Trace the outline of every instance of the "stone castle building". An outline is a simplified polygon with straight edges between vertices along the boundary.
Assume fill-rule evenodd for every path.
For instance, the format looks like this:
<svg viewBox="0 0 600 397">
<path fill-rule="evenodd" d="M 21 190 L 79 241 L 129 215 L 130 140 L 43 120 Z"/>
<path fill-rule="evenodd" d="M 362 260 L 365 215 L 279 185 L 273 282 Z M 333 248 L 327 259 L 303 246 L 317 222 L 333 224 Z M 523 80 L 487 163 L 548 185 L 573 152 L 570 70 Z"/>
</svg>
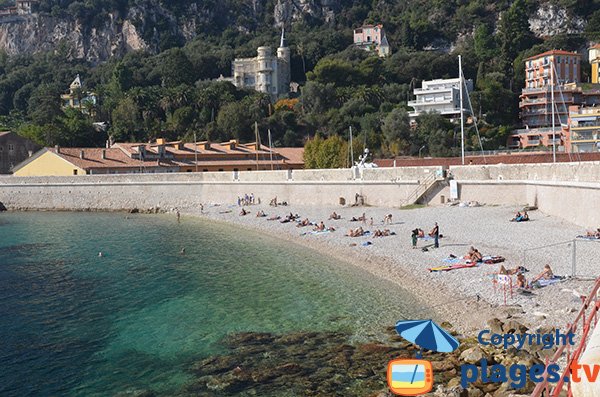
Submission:
<svg viewBox="0 0 600 397">
<path fill-rule="evenodd" d="M 291 71 L 290 70 L 290 49 L 287 44 L 285 37 L 284 31 L 282 31 L 280 45 L 277 49 L 276 55 L 272 54 L 271 48 L 267 46 L 262 46 L 257 49 L 257 57 L 253 58 L 239 58 L 235 59 L 232 65 L 232 78 L 228 79 L 238 88 L 250 88 L 257 91 L 270 94 L 274 100 L 286 96 L 290 90 Z"/>
<path fill-rule="evenodd" d="M 15 5 L 7 8 L 0 9 L 0 16 L 24 15 L 28 15 L 33 13 L 34 9 L 37 5 L 37 0 L 16 0 Z"/>
</svg>

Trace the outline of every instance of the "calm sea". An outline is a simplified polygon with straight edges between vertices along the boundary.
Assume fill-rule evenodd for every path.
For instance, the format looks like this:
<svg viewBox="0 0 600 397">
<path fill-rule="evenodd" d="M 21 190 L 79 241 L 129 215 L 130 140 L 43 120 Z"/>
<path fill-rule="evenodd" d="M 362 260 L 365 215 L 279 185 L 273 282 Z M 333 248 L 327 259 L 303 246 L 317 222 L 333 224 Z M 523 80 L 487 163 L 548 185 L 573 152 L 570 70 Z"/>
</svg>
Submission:
<svg viewBox="0 0 600 397">
<path fill-rule="evenodd" d="M 393 325 L 401 316 L 423 315 L 408 294 L 396 286 L 374 278 L 355 268 L 299 246 L 229 226 L 186 217 L 178 224 L 174 216 L 88 213 L 1 213 L 0 219 L 0 396 L 104 396 L 134 390 L 151 389 L 161 394 L 172 393 L 190 380 L 188 369 L 192 361 L 223 352 L 219 342 L 225 334 L 246 331 L 264 331 L 282 333 L 301 330 L 312 331 L 342 330 L 351 333 L 357 340 L 376 338 L 385 326 Z"/>
</svg>

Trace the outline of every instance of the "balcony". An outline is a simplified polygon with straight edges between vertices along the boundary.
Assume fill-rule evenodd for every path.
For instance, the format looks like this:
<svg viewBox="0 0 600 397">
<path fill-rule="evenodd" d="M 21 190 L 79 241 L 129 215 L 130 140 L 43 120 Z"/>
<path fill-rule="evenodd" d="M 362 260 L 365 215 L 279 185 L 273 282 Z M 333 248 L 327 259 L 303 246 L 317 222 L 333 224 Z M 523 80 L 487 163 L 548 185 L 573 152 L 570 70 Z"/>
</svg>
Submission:
<svg viewBox="0 0 600 397">
<path fill-rule="evenodd" d="M 538 139 L 534 139 L 536 140 L 527 140 L 526 143 L 527 145 L 536 146 L 540 144 L 542 142 Z"/>
</svg>

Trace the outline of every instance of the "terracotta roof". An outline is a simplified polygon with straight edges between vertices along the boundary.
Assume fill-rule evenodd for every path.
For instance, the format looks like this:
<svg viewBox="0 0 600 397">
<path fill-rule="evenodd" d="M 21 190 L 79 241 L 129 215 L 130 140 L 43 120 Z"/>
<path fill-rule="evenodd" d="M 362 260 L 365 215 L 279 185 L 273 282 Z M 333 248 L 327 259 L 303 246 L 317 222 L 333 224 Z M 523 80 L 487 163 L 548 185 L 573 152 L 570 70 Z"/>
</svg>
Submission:
<svg viewBox="0 0 600 397">
<path fill-rule="evenodd" d="M 544 56 L 555 55 L 559 55 L 574 56 L 581 57 L 581 54 L 579 54 L 574 52 L 570 52 L 562 50 L 551 50 L 525 59 L 526 61 L 529 60 L 536 59 Z"/>
<path fill-rule="evenodd" d="M 166 167 L 190 166 L 195 164 L 194 152 L 195 144 L 191 143 L 185 144 L 183 149 L 178 149 L 166 146 L 166 152 L 172 154 L 173 158 L 154 159 L 148 159 L 141 161 L 136 158 L 132 158 L 132 154 L 137 154 L 136 146 L 144 145 L 149 153 L 157 154 L 157 149 L 149 144 L 121 143 L 109 148 L 68 148 L 60 147 L 58 154 L 55 147 L 44 149 L 56 154 L 73 165 L 82 169 L 115 168 L 155 167 L 159 166 Z M 258 154 L 260 164 L 271 164 L 268 147 L 264 147 L 257 151 L 239 143 L 235 149 L 229 149 L 229 145 L 211 144 L 211 148 L 206 150 L 198 149 L 198 165 L 256 165 L 256 155 Z M 303 148 L 278 148 L 273 150 L 273 164 L 284 164 L 303 165 Z M 206 157 L 207 154 L 217 154 L 217 156 Z M 105 154 L 104 160 L 102 156 L 103 150 Z M 238 155 L 232 159 L 231 155 Z M 243 154 L 242 159 L 238 156 Z M 80 157 L 83 151 L 83 158 Z"/>
<path fill-rule="evenodd" d="M 248 143 L 244 144 L 236 143 L 234 148 L 231 148 L 231 142 L 217 143 L 210 142 L 210 147 L 205 150 L 202 145 L 208 142 L 188 143 L 183 144 L 183 147 L 178 148 L 179 142 L 167 142 L 165 145 L 165 152 L 174 156 L 174 158 L 181 157 L 189 159 L 196 155 L 200 156 L 207 155 L 216 156 L 226 158 L 232 155 L 240 155 L 254 159 L 257 154 L 260 156 L 270 156 L 270 151 L 268 146 L 262 145 L 258 152 L 254 147 L 255 143 Z M 280 155 L 290 162 L 296 164 L 303 164 L 303 148 L 273 148 L 273 156 Z M 125 143 L 118 143 L 112 146 L 121 150 L 129 156 L 139 154 L 137 149 L 140 145 L 144 145 L 148 153 L 158 154 L 157 144 Z"/>
<path fill-rule="evenodd" d="M 274 148 L 274 152 L 276 152 L 282 156 L 282 157 L 286 158 L 288 163 L 297 164 L 304 164 L 303 156 L 304 152 L 304 147 L 284 147 L 282 148 Z"/>
<path fill-rule="evenodd" d="M 142 162 L 140 160 L 131 158 L 119 148 L 64 148 L 62 146 L 57 154 L 56 148 L 47 148 L 47 150 L 59 156 L 77 167 L 84 169 L 109 168 L 136 168 L 141 166 L 148 167 L 155 167 L 159 165 L 157 160 L 149 160 Z M 178 165 L 168 160 L 160 160 L 160 166 L 174 167 Z M 105 151 L 105 159 L 102 159 L 102 151 Z M 83 158 L 80 157 L 83 150 Z"/>
</svg>

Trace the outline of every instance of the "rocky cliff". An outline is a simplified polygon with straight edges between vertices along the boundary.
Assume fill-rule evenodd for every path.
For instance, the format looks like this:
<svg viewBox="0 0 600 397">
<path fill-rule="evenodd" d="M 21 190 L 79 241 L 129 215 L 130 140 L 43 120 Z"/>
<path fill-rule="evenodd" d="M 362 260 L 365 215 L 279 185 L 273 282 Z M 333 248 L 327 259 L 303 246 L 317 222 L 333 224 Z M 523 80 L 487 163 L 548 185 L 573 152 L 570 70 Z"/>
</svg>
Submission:
<svg viewBox="0 0 600 397">
<path fill-rule="evenodd" d="M 358 3 L 346 0 L 231 0 L 219 2 L 192 0 L 188 2 L 180 1 L 175 5 L 159 0 L 136 0 L 131 7 L 117 11 L 108 11 L 100 15 L 94 15 L 93 22 L 86 22 L 69 15 L 69 11 L 63 11 L 62 16 L 58 16 L 53 12 L 43 12 L 26 15 L 0 16 L 0 48 L 11 55 L 55 50 L 62 47 L 72 58 L 85 59 L 93 63 L 98 63 L 134 50 L 146 50 L 153 53 L 190 40 L 202 33 L 219 36 L 226 28 L 233 28 L 246 33 L 257 31 L 266 24 L 278 27 L 284 24 L 292 24 L 309 19 L 314 23 L 337 23 L 336 18 Z M 530 28 L 537 37 L 548 37 L 562 33 L 581 33 L 585 26 L 585 20 L 558 6 L 542 1 L 540 6 L 529 16 Z M 348 25 L 357 26 L 362 22 L 366 13 L 352 14 L 357 20 L 348 22 L 348 15 L 345 16 L 345 29 Z M 487 9 L 490 19 L 500 19 L 500 11 L 492 7 Z M 450 49 L 459 42 L 459 37 L 444 36 Z M 368 7 L 365 3 L 360 6 L 364 11 Z"/>
</svg>

